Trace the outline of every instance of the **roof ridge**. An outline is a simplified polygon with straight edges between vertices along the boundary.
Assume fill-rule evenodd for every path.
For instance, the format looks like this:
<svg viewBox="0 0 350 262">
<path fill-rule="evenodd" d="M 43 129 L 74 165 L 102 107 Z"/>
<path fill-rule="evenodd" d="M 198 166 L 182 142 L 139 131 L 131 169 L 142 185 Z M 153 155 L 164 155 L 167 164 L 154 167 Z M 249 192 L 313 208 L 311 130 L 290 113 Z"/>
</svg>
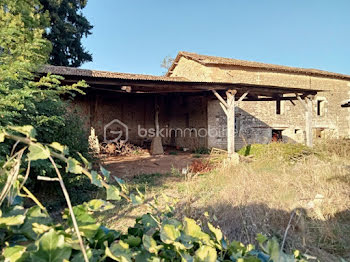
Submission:
<svg viewBox="0 0 350 262">
<path fill-rule="evenodd" d="M 167 74 L 168 77 L 171 73 L 171 71 L 175 68 L 178 61 L 182 56 L 193 60 L 204 65 L 226 65 L 246 67 L 263 69 L 265 70 L 289 72 L 294 73 L 308 75 L 312 75 L 336 78 L 346 79 L 350 79 L 350 75 L 342 74 L 319 69 L 311 68 L 305 68 L 274 64 L 245 60 L 215 56 L 205 55 L 184 51 L 180 51 L 174 61 Z"/>
</svg>

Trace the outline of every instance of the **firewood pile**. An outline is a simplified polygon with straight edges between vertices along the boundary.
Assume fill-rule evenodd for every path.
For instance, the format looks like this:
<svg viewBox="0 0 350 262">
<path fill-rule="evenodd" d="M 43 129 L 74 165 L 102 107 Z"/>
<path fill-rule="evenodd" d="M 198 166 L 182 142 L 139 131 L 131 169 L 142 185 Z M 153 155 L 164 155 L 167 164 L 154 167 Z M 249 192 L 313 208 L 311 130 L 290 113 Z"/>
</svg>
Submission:
<svg viewBox="0 0 350 262">
<path fill-rule="evenodd" d="M 111 156 L 119 156 L 117 155 L 123 156 L 128 155 L 139 154 L 145 151 L 144 149 L 140 147 L 127 142 L 121 141 L 117 141 L 119 142 L 105 143 L 101 143 L 100 146 L 100 150 L 101 154 L 105 154 Z"/>
</svg>

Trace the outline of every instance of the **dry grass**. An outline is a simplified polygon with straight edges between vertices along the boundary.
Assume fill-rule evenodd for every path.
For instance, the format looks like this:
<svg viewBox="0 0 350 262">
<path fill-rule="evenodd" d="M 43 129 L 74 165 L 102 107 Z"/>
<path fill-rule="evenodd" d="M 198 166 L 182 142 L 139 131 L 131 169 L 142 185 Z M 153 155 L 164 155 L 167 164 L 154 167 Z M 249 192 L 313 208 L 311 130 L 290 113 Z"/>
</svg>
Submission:
<svg viewBox="0 0 350 262">
<path fill-rule="evenodd" d="M 178 205 L 178 216 L 189 216 L 202 220 L 208 219 L 203 215 L 207 211 L 225 233 L 228 238 L 246 242 L 254 242 L 257 233 L 262 233 L 282 239 L 291 216 L 294 213 L 290 228 L 287 235 L 285 246 L 286 250 L 299 249 L 311 255 L 315 255 L 322 261 L 339 261 L 337 257 L 350 258 L 350 157 L 350 141 L 334 141 L 322 141 L 312 150 L 299 145 L 274 144 L 266 146 L 254 146 L 249 150 L 256 155 L 251 163 L 245 163 L 235 166 L 226 163 L 221 165 L 207 174 L 192 179 L 176 178 L 170 175 L 156 179 L 147 184 L 147 193 L 149 199 L 162 193 L 176 197 L 181 200 Z M 113 224 L 116 228 L 128 224 L 122 216 L 128 208 L 124 207 L 109 216 L 109 221 L 119 221 Z M 129 210 L 133 217 L 146 211 L 145 205 L 136 209 Z M 135 181 L 136 185 L 144 185 Z"/>
</svg>

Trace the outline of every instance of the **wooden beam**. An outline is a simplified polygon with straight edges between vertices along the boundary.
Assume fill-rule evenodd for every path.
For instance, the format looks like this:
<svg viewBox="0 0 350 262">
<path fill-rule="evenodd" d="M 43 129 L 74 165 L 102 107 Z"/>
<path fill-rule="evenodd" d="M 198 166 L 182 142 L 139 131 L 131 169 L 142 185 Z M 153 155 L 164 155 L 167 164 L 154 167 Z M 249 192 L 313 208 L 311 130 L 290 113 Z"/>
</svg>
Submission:
<svg viewBox="0 0 350 262">
<path fill-rule="evenodd" d="M 249 93 L 249 91 L 247 91 L 238 99 L 238 103 L 242 101 Z"/>
<path fill-rule="evenodd" d="M 226 102 L 220 95 L 216 90 L 212 90 L 212 91 L 214 94 L 225 107 L 228 108 L 228 104 Z"/>
<path fill-rule="evenodd" d="M 225 107 L 220 101 L 220 105 L 224 112 L 227 117 L 228 114 L 227 107 Z"/>
</svg>

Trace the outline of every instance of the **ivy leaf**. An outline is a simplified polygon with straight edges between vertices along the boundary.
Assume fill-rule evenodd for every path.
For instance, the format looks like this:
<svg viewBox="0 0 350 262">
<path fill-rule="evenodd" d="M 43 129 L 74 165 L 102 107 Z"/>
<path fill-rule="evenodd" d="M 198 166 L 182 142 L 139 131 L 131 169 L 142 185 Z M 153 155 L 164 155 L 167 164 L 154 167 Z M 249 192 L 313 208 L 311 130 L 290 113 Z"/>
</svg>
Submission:
<svg viewBox="0 0 350 262">
<path fill-rule="evenodd" d="M 268 240 L 268 238 L 262 234 L 258 233 L 260 234 L 257 234 L 256 240 L 257 240 L 259 244 L 262 244 Z"/>
<path fill-rule="evenodd" d="M 217 242 L 221 243 L 221 241 L 223 237 L 222 231 L 220 229 L 216 228 L 210 223 L 208 221 L 208 227 L 211 232 L 215 235 Z"/>
<path fill-rule="evenodd" d="M 103 187 L 101 177 L 96 171 L 91 171 L 91 174 L 92 178 L 91 183 L 99 187 Z"/>
<path fill-rule="evenodd" d="M 41 159 L 47 159 L 50 155 L 50 151 L 45 147 L 41 144 L 39 143 L 35 143 L 37 144 L 31 144 L 29 147 L 29 151 L 28 156 L 27 154 L 29 160 L 33 161 Z"/>
<path fill-rule="evenodd" d="M 108 210 L 109 210 L 115 207 L 112 203 L 99 199 L 93 199 L 87 203 L 88 209 L 89 211 L 96 212 L 102 212 Z"/>
<path fill-rule="evenodd" d="M 43 235 L 39 240 L 37 244 L 39 249 L 31 255 L 32 260 L 38 262 L 62 262 L 64 259 L 69 260 L 71 253 L 71 248 L 64 243 L 64 236 L 58 233 L 53 229 Z"/>
<path fill-rule="evenodd" d="M 202 245 L 195 253 L 195 261 L 202 262 L 216 262 L 217 257 L 217 253 L 215 249 L 212 247 L 206 245 Z"/>
<path fill-rule="evenodd" d="M 176 225 L 168 224 L 164 224 L 161 229 L 160 236 L 161 240 L 166 244 L 171 244 L 175 242 L 177 238 L 179 238 L 181 235 L 180 231 L 174 226 Z"/>
<path fill-rule="evenodd" d="M 34 206 L 30 208 L 26 214 L 26 218 L 23 225 L 19 228 L 18 232 L 22 233 L 23 234 L 28 238 L 34 240 L 38 239 L 37 238 L 37 233 L 33 230 L 35 222 L 37 224 L 38 224 L 37 228 L 41 227 L 38 225 L 42 225 L 44 227 L 49 224 L 51 223 L 51 218 L 47 216 L 47 215 L 43 213 L 39 206 Z"/>
<path fill-rule="evenodd" d="M 100 169 L 102 174 L 106 179 L 107 183 L 110 179 L 110 171 L 106 170 L 105 168 L 100 165 Z"/>
<path fill-rule="evenodd" d="M 5 135 L 2 131 L 0 134 L 0 143 L 4 142 L 5 138 Z"/>
<path fill-rule="evenodd" d="M 26 248 L 27 247 L 23 246 L 15 245 L 17 246 L 9 247 L 5 248 L 3 252 L 3 256 L 5 257 L 5 261 L 12 262 L 14 262 L 22 260 L 22 257 L 25 252 Z"/>
<path fill-rule="evenodd" d="M 72 173 L 77 174 L 81 174 L 83 169 L 79 162 L 76 159 L 69 157 L 67 163 L 66 171 Z"/>
<path fill-rule="evenodd" d="M 107 200 L 119 200 L 121 199 L 120 195 L 120 191 L 119 190 L 116 186 L 112 185 L 110 185 L 107 189 Z"/>
<path fill-rule="evenodd" d="M 117 177 L 113 176 L 113 177 L 121 188 L 122 191 L 126 193 L 128 193 L 128 191 L 125 181 Z"/>
<path fill-rule="evenodd" d="M 26 137 L 35 138 L 36 134 L 37 134 L 36 131 L 33 126 L 27 125 L 23 126 L 13 126 L 9 127 L 10 129 L 18 132 L 26 136 Z"/>
</svg>

